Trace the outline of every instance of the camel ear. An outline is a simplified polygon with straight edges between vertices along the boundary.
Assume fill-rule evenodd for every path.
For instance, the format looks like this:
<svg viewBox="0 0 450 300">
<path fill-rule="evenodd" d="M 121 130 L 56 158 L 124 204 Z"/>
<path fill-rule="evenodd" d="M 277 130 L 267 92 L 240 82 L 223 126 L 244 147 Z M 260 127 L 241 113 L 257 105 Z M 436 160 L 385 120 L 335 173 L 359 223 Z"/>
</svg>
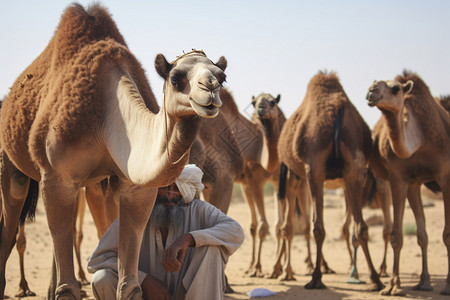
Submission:
<svg viewBox="0 0 450 300">
<path fill-rule="evenodd" d="M 251 103 L 255 108 L 256 103 L 255 98 L 255 96 L 252 96 L 252 100 Z"/>
<path fill-rule="evenodd" d="M 225 70 L 227 66 L 227 61 L 225 57 L 223 56 L 221 56 L 215 65 L 221 69 L 222 71 L 226 71 Z"/>
<path fill-rule="evenodd" d="M 404 85 L 403 83 L 402 89 L 403 87 L 403 92 L 405 95 L 411 92 L 413 87 L 414 83 L 412 80 L 408 80 Z"/>
<path fill-rule="evenodd" d="M 280 94 L 278 94 L 275 100 L 276 100 L 277 103 L 279 103 L 281 97 Z"/>
<path fill-rule="evenodd" d="M 167 79 L 172 68 L 172 65 L 168 62 L 167 61 L 163 54 L 158 54 L 155 59 L 155 68 L 157 72 L 162 78 Z"/>
</svg>

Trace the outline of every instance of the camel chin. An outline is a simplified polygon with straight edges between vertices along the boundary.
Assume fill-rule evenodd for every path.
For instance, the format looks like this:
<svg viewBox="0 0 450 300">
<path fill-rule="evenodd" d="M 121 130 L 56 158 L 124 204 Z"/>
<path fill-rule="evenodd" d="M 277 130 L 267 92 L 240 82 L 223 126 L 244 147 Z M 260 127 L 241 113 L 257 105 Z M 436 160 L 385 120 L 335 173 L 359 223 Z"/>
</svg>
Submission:
<svg viewBox="0 0 450 300">
<path fill-rule="evenodd" d="M 368 104 L 371 108 L 372 107 L 376 106 L 380 102 L 383 97 L 383 96 L 378 97 L 380 98 L 374 98 L 373 95 L 370 94 L 367 96 Z"/>
<path fill-rule="evenodd" d="M 207 106 L 203 106 L 197 103 L 192 100 L 189 101 L 193 110 L 200 116 L 204 118 L 213 118 L 217 116 L 219 112 L 219 107 L 215 106 L 216 105 L 211 104 Z"/>
</svg>

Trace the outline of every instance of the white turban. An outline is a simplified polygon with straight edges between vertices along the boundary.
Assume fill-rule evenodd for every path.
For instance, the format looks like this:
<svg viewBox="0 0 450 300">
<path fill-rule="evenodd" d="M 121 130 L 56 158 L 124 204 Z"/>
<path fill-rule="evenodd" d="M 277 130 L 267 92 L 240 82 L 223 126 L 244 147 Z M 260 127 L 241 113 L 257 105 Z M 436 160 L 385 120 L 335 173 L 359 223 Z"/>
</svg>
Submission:
<svg viewBox="0 0 450 300">
<path fill-rule="evenodd" d="M 185 203 L 190 203 L 195 197 L 199 197 L 200 192 L 203 190 L 204 186 L 202 183 L 202 179 L 203 173 L 200 168 L 193 164 L 189 164 L 184 167 L 182 172 L 175 182 L 183 198 Z"/>
</svg>

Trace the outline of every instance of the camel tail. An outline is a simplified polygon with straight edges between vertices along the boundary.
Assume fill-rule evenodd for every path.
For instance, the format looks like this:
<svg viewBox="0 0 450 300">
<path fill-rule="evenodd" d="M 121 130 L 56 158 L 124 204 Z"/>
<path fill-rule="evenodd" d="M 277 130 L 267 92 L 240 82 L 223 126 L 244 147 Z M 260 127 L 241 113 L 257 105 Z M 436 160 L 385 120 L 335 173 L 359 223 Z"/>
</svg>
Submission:
<svg viewBox="0 0 450 300">
<path fill-rule="evenodd" d="M 442 191 L 439 185 L 436 181 L 433 181 L 425 183 L 425 186 L 434 193 L 437 194 L 437 193 Z"/>
<path fill-rule="evenodd" d="M 285 198 L 286 190 L 287 171 L 288 170 L 286 165 L 282 162 L 281 161 L 280 170 L 279 182 L 278 193 L 278 201 Z"/>
<path fill-rule="evenodd" d="M 34 220 L 35 216 L 36 207 L 38 199 L 39 191 L 39 187 L 38 182 L 30 178 L 30 182 L 27 196 L 26 197 L 25 201 L 20 217 L 20 224 L 22 225 L 24 224 L 26 219 L 28 218 L 30 220 Z"/>
<path fill-rule="evenodd" d="M 339 144 L 341 138 L 343 118 L 344 111 L 344 107 L 341 107 L 338 111 L 336 115 L 334 123 L 333 136 L 332 153 L 326 162 L 327 174 L 326 179 L 333 179 L 342 177 L 342 171 L 344 164 L 341 156 Z"/>
<path fill-rule="evenodd" d="M 375 177 L 370 169 L 368 169 L 367 174 L 367 178 L 366 185 L 364 188 L 364 195 L 367 195 L 367 197 L 364 197 L 363 201 L 367 200 L 368 205 L 371 206 L 373 201 L 374 201 L 374 197 L 377 191 L 377 182 Z"/>
</svg>

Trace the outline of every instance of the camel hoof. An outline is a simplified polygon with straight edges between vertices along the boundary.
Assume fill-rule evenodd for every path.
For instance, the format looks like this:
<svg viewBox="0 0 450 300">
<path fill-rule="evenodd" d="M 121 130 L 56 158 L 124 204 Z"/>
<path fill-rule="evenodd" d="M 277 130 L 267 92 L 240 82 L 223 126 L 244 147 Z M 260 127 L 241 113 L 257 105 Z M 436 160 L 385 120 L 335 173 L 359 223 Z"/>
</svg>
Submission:
<svg viewBox="0 0 450 300">
<path fill-rule="evenodd" d="M 282 281 L 296 281 L 296 278 L 292 275 L 294 274 L 288 273 L 290 274 L 286 274 L 281 280 Z"/>
<path fill-rule="evenodd" d="M 369 285 L 367 290 L 370 292 L 381 291 L 384 287 L 384 286 L 381 282 L 379 283 L 372 283 Z"/>
<path fill-rule="evenodd" d="M 326 287 L 321 280 L 322 279 L 314 279 L 309 282 L 309 283 L 304 286 L 307 289 L 325 289 Z"/>
<path fill-rule="evenodd" d="M 427 281 L 421 281 L 416 285 L 413 288 L 413 290 L 428 291 L 432 291 L 433 289 L 429 280 L 425 280 Z"/>
<path fill-rule="evenodd" d="M 332 269 L 328 267 L 324 267 L 326 268 L 322 268 L 322 274 L 335 274 L 336 272 Z"/>
<path fill-rule="evenodd" d="M 15 296 L 15 297 L 19 298 L 28 297 L 32 297 L 37 295 L 35 293 L 28 289 L 21 289 Z"/>
</svg>

